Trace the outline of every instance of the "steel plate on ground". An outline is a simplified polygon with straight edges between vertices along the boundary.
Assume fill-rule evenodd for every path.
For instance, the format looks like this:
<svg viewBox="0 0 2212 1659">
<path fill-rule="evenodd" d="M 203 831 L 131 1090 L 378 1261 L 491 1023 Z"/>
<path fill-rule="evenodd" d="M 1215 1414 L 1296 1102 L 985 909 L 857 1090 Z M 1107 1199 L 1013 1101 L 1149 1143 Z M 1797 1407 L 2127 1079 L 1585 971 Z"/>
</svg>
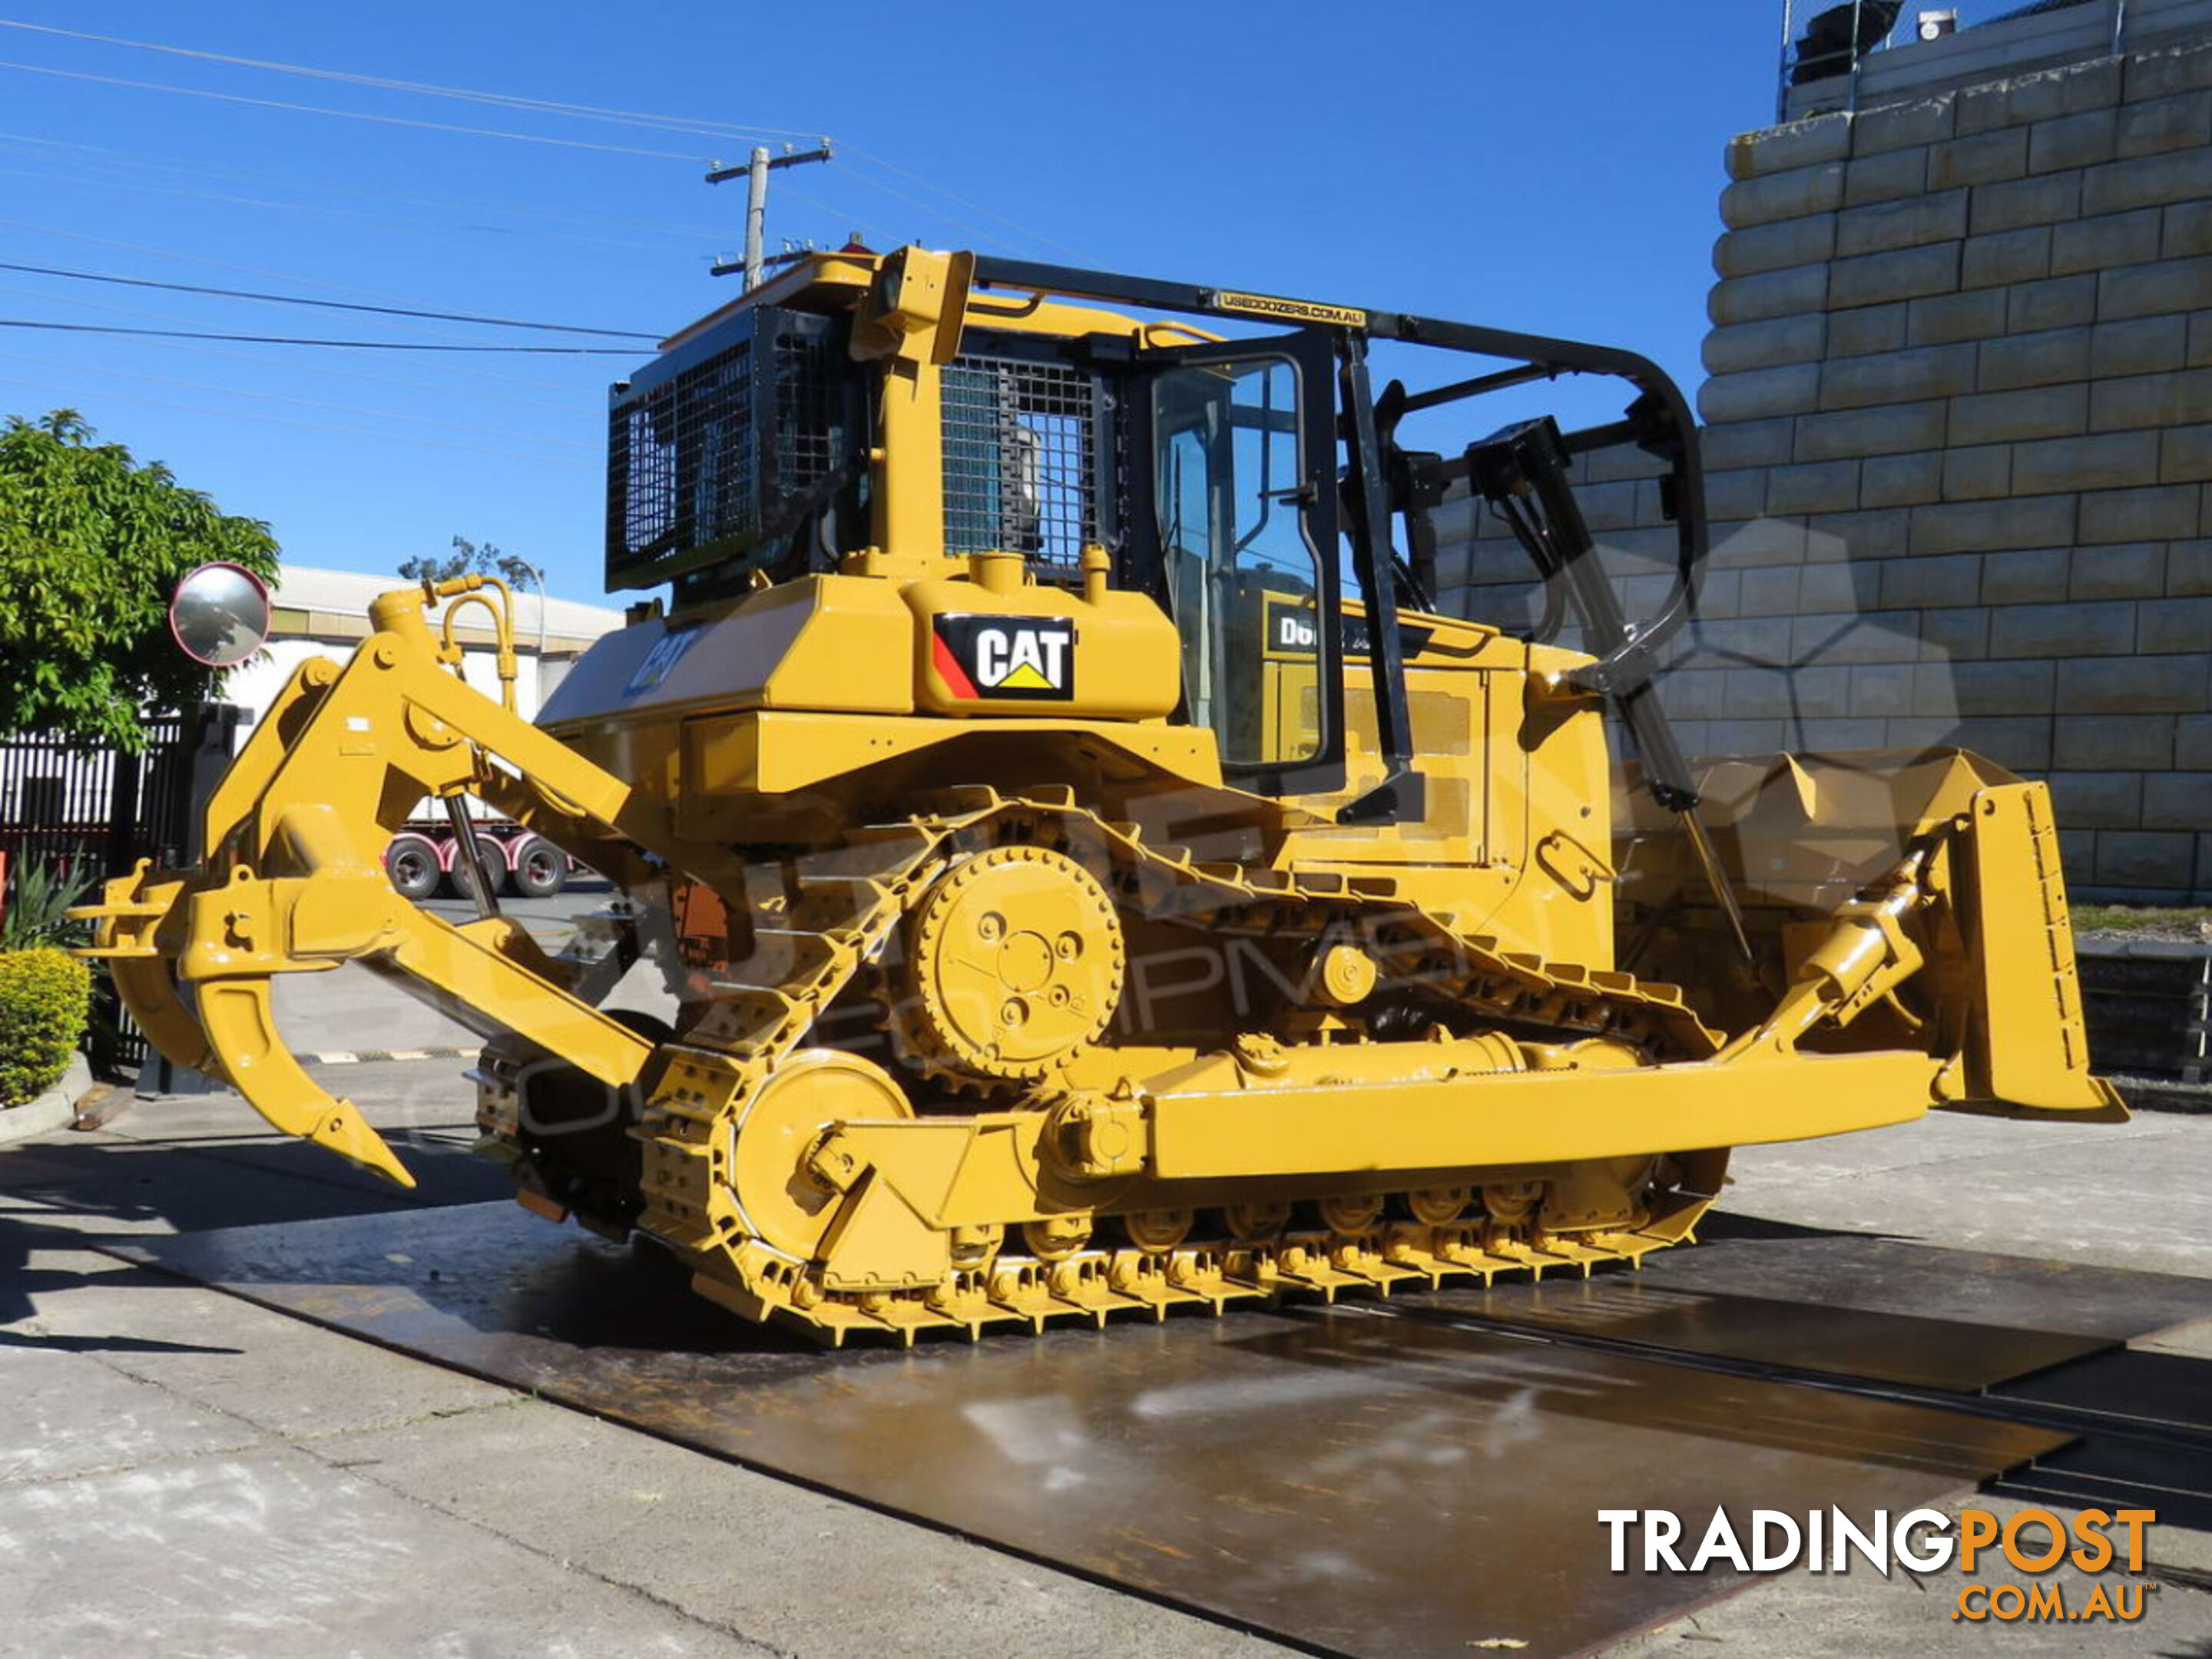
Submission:
<svg viewBox="0 0 2212 1659">
<path fill-rule="evenodd" d="M 1645 1271 L 1653 1281 L 1687 1289 L 1992 1326 L 2124 1341 L 2212 1314 L 2212 1279 L 1943 1247 L 1867 1234 L 1811 1231 L 1722 1214 L 1700 1226 L 1701 1245 L 1652 1256 Z"/>
<path fill-rule="evenodd" d="M 826 1353 L 720 1314 L 649 1262 L 500 1203 L 229 1230 L 112 1245 L 116 1252 L 413 1353 L 1310 1648 L 1358 1654 L 1454 1654 L 1498 1639 L 1534 1656 L 1574 1653 L 1664 1620 L 1737 1586 L 1730 1573 L 1674 1577 L 1608 1572 L 1599 1508 L 1658 1507 L 1698 1517 L 1725 1505 L 1747 1526 L 1751 1507 L 1906 1509 L 2024 1463 L 2066 1437 L 2007 1424 L 1378 1316 L 1356 1306 L 1298 1306 L 994 1339 Z"/>
<path fill-rule="evenodd" d="M 2163 1526 L 2212 1531 L 2212 1446 L 2092 1435 L 1997 1480 L 1990 1489 L 1998 1494 L 2035 1503 L 2100 1508 L 2111 1511 L 2130 1509 L 2152 1509 Z"/>
<path fill-rule="evenodd" d="M 2179 1429 L 2212 1438 L 2212 1361 L 2199 1357 L 2124 1350 L 2098 1355 L 1996 1389 L 2005 1399 L 2059 1406 L 2132 1424 Z"/>
<path fill-rule="evenodd" d="M 1726 1360 L 1961 1393 L 1978 1393 L 2120 1347 L 2126 1340 L 2212 1312 L 2212 1281 L 1948 1249 L 1856 1234 L 1713 1238 L 1694 1249 L 1658 1254 L 1638 1273 L 1499 1282 L 1487 1290 L 1459 1286 L 1400 1301 L 1409 1310 L 1437 1317 L 1461 1315 L 1563 1336 L 1585 1336 Z"/>
<path fill-rule="evenodd" d="M 1455 1290 L 1401 1301 L 1408 1310 L 1443 1316 L 1462 1315 L 1553 1335 L 1598 1337 L 1649 1348 L 1789 1370 L 1963 1393 L 1978 1393 L 1999 1383 L 2115 1347 L 2115 1340 L 1693 1290 L 1656 1281 L 1648 1274 L 1496 1285 L 1486 1293 Z"/>
</svg>

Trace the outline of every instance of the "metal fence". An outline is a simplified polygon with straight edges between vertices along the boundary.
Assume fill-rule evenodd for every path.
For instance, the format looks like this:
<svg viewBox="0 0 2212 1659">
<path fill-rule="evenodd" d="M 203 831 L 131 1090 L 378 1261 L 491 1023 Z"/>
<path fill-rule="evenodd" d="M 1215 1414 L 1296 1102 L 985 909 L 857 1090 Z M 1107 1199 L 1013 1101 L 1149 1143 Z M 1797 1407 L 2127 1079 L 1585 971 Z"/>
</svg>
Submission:
<svg viewBox="0 0 2212 1659">
<path fill-rule="evenodd" d="M 1784 0 L 1777 121 L 1932 95 L 1944 90 L 2090 59 L 2200 40 L 2212 9 L 2204 0 L 2033 0 L 1929 5 L 1869 0 Z"/>
<path fill-rule="evenodd" d="M 177 863 L 197 849 L 191 848 L 196 757 L 212 743 L 227 750 L 235 714 L 227 720 L 211 708 L 189 717 L 167 716 L 149 720 L 149 745 L 137 754 L 85 744 L 82 740 L 41 734 L 0 736 L 0 849 L 11 872 L 33 862 L 94 882 L 127 872 L 142 857 Z M 137 1066 L 147 1057 L 143 1036 L 111 999 L 96 1018 L 93 1041 L 96 1060 L 104 1065 Z"/>
<path fill-rule="evenodd" d="M 2194 1089 L 2212 1084 L 2212 944 L 2142 939 L 2082 940 L 2080 962 L 2092 1058 L 2097 1068 L 2154 1082 L 2172 1082 Z"/>
<path fill-rule="evenodd" d="M 172 716 L 150 722 L 153 742 L 139 755 L 84 745 L 80 740 L 37 734 L 0 738 L 0 845 L 12 867 L 40 861 L 96 877 L 127 871 L 137 857 L 159 856 L 164 845 L 180 843 L 183 816 L 176 781 L 190 769 L 179 739 L 184 721 Z"/>
</svg>

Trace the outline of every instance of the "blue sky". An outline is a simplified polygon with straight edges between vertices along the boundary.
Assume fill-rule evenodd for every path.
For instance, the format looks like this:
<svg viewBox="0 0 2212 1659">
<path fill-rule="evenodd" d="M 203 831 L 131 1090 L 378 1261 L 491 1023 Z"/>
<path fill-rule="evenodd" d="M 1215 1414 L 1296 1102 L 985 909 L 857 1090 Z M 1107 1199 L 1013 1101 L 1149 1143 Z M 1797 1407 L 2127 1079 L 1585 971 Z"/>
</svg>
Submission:
<svg viewBox="0 0 2212 1659">
<path fill-rule="evenodd" d="M 1352 6 L 1300 3 L 949 9 L 372 0 L 364 5 L 0 0 L 0 18 L 217 54 L 729 125 L 709 137 L 407 93 L 12 28 L 0 29 L 0 261 L 161 280 L 652 331 L 671 330 L 734 295 L 708 264 L 738 245 L 743 187 L 701 182 L 706 160 L 741 156 L 752 140 L 831 135 L 843 156 L 778 176 L 769 237 L 928 242 L 1403 309 L 1638 347 L 1694 389 L 1726 138 L 1771 118 L 1780 0 L 1708 0 L 1692 7 L 1579 0 Z M 0 410 L 31 415 L 64 404 L 234 511 L 269 520 L 294 562 L 376 571 L 465 534 L 545 564 L 556 595 L 599 593 L 605 390 L 629 359 L 336 351 L 0 330 Z M 564 343 L 544 336 L 254 304 L 0 270 L 0 317 L 151 328 L 490 343 Z M 154 86 L 356 112 L 375 122 L 149 88 Z M 549 143 L 466 135 L 409 123 L 488 129 Z"/>
</svg>

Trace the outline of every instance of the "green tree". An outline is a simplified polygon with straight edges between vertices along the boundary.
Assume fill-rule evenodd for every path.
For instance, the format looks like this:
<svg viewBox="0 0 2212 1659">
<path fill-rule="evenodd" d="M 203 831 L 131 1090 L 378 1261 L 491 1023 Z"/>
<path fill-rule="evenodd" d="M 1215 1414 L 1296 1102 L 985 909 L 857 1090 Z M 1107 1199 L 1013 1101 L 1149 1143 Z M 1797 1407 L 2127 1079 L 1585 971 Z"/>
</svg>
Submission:
<svg viewBox="0 0 2212 1659">
<path fill-rule="evenodd" d="M 488 542 L 480 544 L 457 535 L 452 538 L 452 552 L 443 556 L 423 556 L 404 561 L 398 568 L 398 574 L 407 580 L 441 582 L 466 574 L 498 574 L 514 586 L 535 586 L 535 569 L 526 560 L 503 553 L 497 546 Z"/>
<path fill-rule="evenodd" d="M 166 608 L 176 580 L 200 563 L 226 559 L 270 580 L 276 571 L 278 547 L 264 523 L 221 513 L 205 495 L 180 485 L 160 463 L 138 463 L 122 445 L 94 443 L 94 432 L 76 412 L 64 409 L 35 422 L 11 416 L 0 434 L 0 732 L 45 731 L 136 751 L 146 744 L 145 714 L 187 707 L 210 694 L 220 676 L 186 658 L 168 635 Z"/>
</svg>

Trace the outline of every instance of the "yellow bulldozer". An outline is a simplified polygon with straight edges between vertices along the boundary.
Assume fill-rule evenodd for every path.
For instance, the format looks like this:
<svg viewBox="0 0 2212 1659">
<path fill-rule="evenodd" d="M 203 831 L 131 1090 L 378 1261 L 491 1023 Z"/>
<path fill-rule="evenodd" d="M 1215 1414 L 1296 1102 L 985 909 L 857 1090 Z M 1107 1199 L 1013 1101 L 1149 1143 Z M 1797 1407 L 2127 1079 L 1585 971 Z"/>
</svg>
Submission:
<svg viewBox="0 0 2212 1659">
<path fill-rule="evenodd" d="M 2090 1069 L 2048 794 L 1968 754 L 1686 760 L 1653 687 L 1660 650 L 1693 611 L 1706 532 L 1696 425 L 1676 386 L 1634 354 L 1396 313 L 913 248 L 816 254 L 682 332 L 611 398 L 608 586 L 657 592 L 576 665 L 532 723 L 459 678 L 455 611 L 488 611 L 513 678 L 508 596 L 477 576 L 385 594 L 350 660 L 306 662 L 211 798 L 198 868 L 139 868 L 84 911 L 129 1010 L 165 1055 L 234 1086 L 273 1125 L 406 1183 L 386 1142 L 287 1052 L 270 1009 L 273 977 L 359 963 L 482 1032 L 477 1122 L 532 1210 L 674 1252 L 703 1293 L 750 1319 L 790 1319 L 826 1340 L 1018 1324 L 1627 1261 L 1686 1238 L 1721 1188 L 1729 1148 L 1895 1124 L 1935 1109 L 2118 1121 L 2125 1111 Z M 611 878 L 619 898 L 553 957 L 477 883 L 479 916 L 456 925 L 400 898 L 380 862 L 385 842 L 422 797 L 477 798 Z M 1576 505 L 1576 459 L 1616 448 L 1653 457 L 1680 550 L 1665 605 L 1631 621 Z M 1442 517 L 1472 502 L 1511 526 L 1543 582 L 1542 615 L 1521 629 L 1446 615 L 1432 599 Z M 1411 447 L 1477 400 L 1566 374 L 1617 378 L 1631 392 L 1620 417 L 1577 429 L 1529 417 L 1471 443 Z M 609 987 L 658 965 L 673 1020 L 610 1006 Z M 1375 389 L 1381 354 L 1428 368 Z M 179 594 L 179 635 L 204 623 L 191 581 Z"/>
</svg>

